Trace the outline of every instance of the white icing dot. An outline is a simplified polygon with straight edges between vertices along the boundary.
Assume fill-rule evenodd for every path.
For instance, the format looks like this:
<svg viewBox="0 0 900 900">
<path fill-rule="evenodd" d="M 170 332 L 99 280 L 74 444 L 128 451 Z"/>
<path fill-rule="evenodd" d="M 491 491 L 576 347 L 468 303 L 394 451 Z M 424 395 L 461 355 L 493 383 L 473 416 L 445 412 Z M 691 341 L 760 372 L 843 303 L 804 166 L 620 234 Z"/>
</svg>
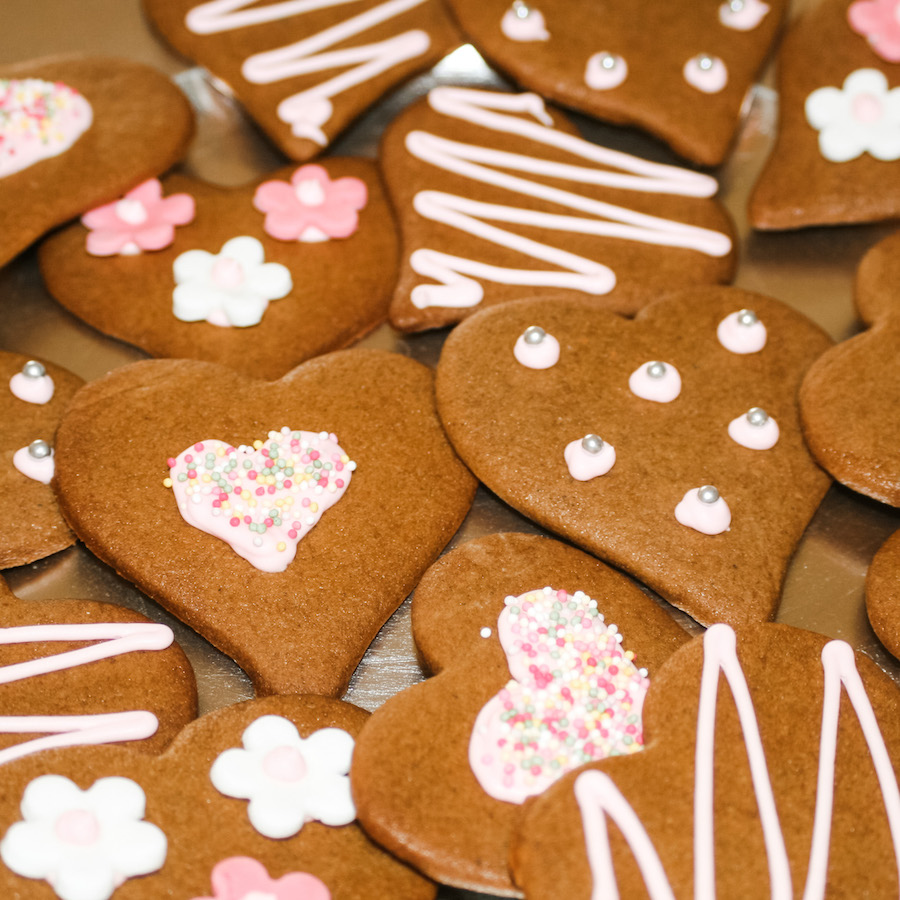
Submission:
<svg viewBox="0 0 900 900">
<path fill-rule="evenodd" d="M 481 628 L 480 632 L 481 638 L 489 638 L 492 634 L 492 629 L 486 626 Z"/>
</svg>

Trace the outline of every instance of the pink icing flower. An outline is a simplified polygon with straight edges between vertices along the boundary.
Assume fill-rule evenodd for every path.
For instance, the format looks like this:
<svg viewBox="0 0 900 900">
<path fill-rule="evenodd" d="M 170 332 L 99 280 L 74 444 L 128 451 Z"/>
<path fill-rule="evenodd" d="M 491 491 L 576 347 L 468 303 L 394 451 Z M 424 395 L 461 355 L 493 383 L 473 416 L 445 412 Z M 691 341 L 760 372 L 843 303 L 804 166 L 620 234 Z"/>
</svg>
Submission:
<svg viewBox="0 0 900 900">
<path fill-rule="evenodd" d="M 857 0 L 848 8 L 848 20 L 853 30 L 867 38 L 876 54 L 888 62 L 900 62 L 900 0 Z"/>
<path fill-rule="evenodd" d="M 194 199 L 189 194 L 176 194 L 163 199 L 161 185 L 158 179 L 150 179 L 129 192 L 121 199 L 90 211 L 82 217 L 82 223 L 91 230 L 87 237 L 87 252 L 94 256 L 133 255 L 145 250 L 161 250 L 174 242 L 174 226 L 187 224 L 193 220 L 195 213 Z"/>
<path fill-rule="evenodd" d="M 319 879 L 311 874 L 294 872 L 275 880 L 270 877 L 265 867 L 256 860 L 248 857 L 232 857 L 219 862 L 212 871 L 211 881 L 215 897 L 194 898 L 197 900 L 245 900 L 249 897 L 265 898 L 269 900 L 330 900 L 331 894 L 326 885 Z"/>
<path fill-rule="evenodd" d="M 265 182 L 258 187 L 253 201 L 255 208 L 266 214 L 264 228 L 270 236 L 282 241 L 326 241 L 332 238 L 348 238 L 358 229 L 358 211 L 367 203 L 367 186 L 361 179 L 354 177 L 343 177 L 332 180 L 325 169 L 318 165 L 305 165 L 296 170 L 291 177 L 291 183 L 280 181 Z"/>
</svg>

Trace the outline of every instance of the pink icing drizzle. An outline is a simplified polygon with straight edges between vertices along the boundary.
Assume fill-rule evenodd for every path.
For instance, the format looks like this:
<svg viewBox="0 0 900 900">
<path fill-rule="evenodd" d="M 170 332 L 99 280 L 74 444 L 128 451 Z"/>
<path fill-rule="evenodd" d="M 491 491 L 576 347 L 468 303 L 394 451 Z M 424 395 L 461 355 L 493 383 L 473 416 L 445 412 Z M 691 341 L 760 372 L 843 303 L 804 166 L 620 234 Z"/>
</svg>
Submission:
<svg viewBox="0 0 900 900">
<path fill-rule="evenodd" d="M 615 464 L 616 458 L 615 448 L 606 441 L 598 453 L 592 453 L 583 447 L 583 439 L 578 439 L 566 445 L 564 452 L 564 456 L 570 474 L 575 480 L 586 481 L 607 474 Z"/>
<path fill-rule="evenodd" d="M 43 405 L 47 403 L 53 396 L 55 387 L 51 376 L 46 374 L 39 377 L 29 377 L 19 371 L 10 378 L 10 389 L 14 396 L 26 402 Z"/>
</svg>

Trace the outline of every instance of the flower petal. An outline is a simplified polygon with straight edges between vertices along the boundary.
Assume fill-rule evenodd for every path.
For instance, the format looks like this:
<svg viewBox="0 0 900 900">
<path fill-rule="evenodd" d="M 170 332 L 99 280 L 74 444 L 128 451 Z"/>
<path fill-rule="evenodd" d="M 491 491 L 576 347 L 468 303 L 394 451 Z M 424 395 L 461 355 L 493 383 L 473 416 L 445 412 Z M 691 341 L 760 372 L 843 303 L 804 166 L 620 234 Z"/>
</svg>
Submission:
<svg viewBox="0 0 900 900">
<path fill-rule="evenodd" d="M 125 195 L 126 199 L 141 201 L 147 208 L 151 208 L 161 201 L 162 195 L 162 186 L 158 178 L 152 178 L 147 180 L 130 191 Z"/>
<path fill-rule="evenodd" d="M 111 823 L 114 828 L 120 823 L 143 818 L 146 806 L 146 799 L 143 789 L 131 779 L 117 776 L 100 778 L 84 793 L 85 808 L 91 810 L 103 824 Z"/>
<path fill-rule="evenodd" d="M 220 754 L 214 762 L 210 771 L 210 778 L 216 789 L 227 796 L 248 800 L 253 794 L 255 783 L 260 779 L 260 763 L 257 753 L 237 748 L 231 748 Z"/>
<path fill-rule="evenodd" d="M 277 796 L 269 796 L 264 799 L 255 797 L 250 801 L 248 808 L 248 816 L 252 825 L 260 834 L 273 839 L 281 839 L 291 837 L 300 831 L 307 818 L 304 807 L 299 804 L 286 802 L 284 794 Z"/>
<path fill-rule="evenodd" d="M 180 254 L 173 262 L 173 272 L 176 283 L 181 284 L 192 281 L 208 280 L 215 261 L 214 255 L 204 250 L 190 250 Z"/>
<path fill-rule="evenodd" d="M 264 230 L 273 238 L 284 241 L 296 241 L 303 229 L 307 216 L 300 206 L 296 202 L 291 210 L 274 210 L 267 213 L 264 223 Z"/>
<path fill-rule="evenodd" d="M 53 830 L 48 826 L 44 827 L 27 822 L 15 822 L 7 831 L 0 845 L 0 858 L 9 869 L 21 876 L 36 879 L 45 878 L 59 860 L 59 854 L 55 852 L 57 845 L 51 838 Z"/>
<path fill-rule="evenodd" d="M 304 742 L 302 752 L 317 764 L 327 767 L 329 771 L 340 774 L 348 774 L 355 744 L 353 737 L 348 732 L 338 728 L 324 728 L 313 733 Z"/>
<path fill-rule="evenodd" d="M 96 208 L 87 212 L 81 217 L 81 221 L 84 226 L 90 229 L 106 229 L 110 230 L 121 229 L 125 225 L 115 212 L 116 203 L 110 203 Z"/>
<path fill-rule="evenodd" d="M 98 860 L 81 861 L 77 862 L 71 860 L 62 865 L 47 879 L 61 900 L 108 900 L 116 889 L 116 880 L 111 866 Z"/>
<path fill-rule="evenodd" d="M 154 215 L 173 225 L 184 225 L 189 223 L 195 218 L 195 199 L 189 194 L 182 193 L 169 196 L 161 200 L 158 208 L 159 212 L 154 209 Z"/>
<path fill-rule="evenodd" d="M 304 799 L 307 816 L 330 826 L 342 826 L 350 823 L 356 819 L 356 809 L 352 798 L 349 778 L 338 774 L 319 778 L 309 784 Z"/>
<path fill-rule="evenodd" d="M 84 800 L 84 792 L 72 781 L 64 776 L 49 774 L 34 779 L 25 787 L 20 807 L 25 821 L 54 821 L 61 814 L 69 809 L 80 807 Z"/>
<path fill-rule="evenodd" d="M 242 739 L 245 749 L 263 752 L 284 745 L 300 748 L 301 742 L 299 733 L 295 725 L 285 717 L 274 715 L 265 715 L 258 718 L 247 727 L 243 733 Z"/>
<path fill-rule="evenodd" d="M 846 107 L 846 101 L 840 89 L 833 87 L 824 87 L 814 91 L 806 98 L 804 110 L 807 120 L 812 127 L 820 130 L 828 125 L 842 114 Z"/>
<path fill-rule="evenodd" d="M 267 213 L 272 211 L 289 209 L 297 203 L 293 188 L 286 182 L 274 180 L 261 184 L 256 190 L 253 201 L 254 208 L 262 212 Z"/>
<path fill-rule="evenodd" d="M 268 305 L 268 300 L 254 293 L 245 292 L 240 294 L 236 294 L 225 297 L 221 307 L 229 323 L 235 327 L 248 327 L 259 324 Z"/>
<path fill-rule="evenodd" d="M 858 158 L 866 149 L 868 134 L 857 128 L 848 127 L 843 123 L 839 122 L 821 130 L 819 134 L 819 143 L 820 151 L 825 158 L 833 162 L 843 162 Z"/>
<path fill-rule="evenodd" d="M 844 82 L 843 89 L 845 93 L 855 94 L 864 93 L 870 93 L 880 97 L 886 94 L 888 89 L 888 84 L 886 76 L 880 70 L 872 68 L 863 68 L 856 70 L 848 75 Z"/>
<path fill-rule="evenodd" d="M 334 181 L 329 192 L 329 201 L 333 198 L 336 203 L 342 206 L 349 206 L 356 210 L 363 208 L 366 204 L 368 197 L 367 187 L 364 181 L 356 177 L 346 176 Z"/>
<path fill-rule="evenodd" d="M 211 311 L 221 305 L 221 295 L 208 286 L 197 282 L 188 282 L 177 286 L 173 292 L 173 313 L 178 319 L 189 322 L 205 320 Z"/>
<path fill-rule="evenodd" d="M 290 270 L 282 264 L 276 263 L 268 263 L 261 266 L 253 272 L 247 290 L 267 300 L 274 300 L 279 299 L 289 294 L 293 286 Z"/>
<path fill-rule="evenodd" d="M 167 839 L 162 830 L 154 823 L 143 821 L 122 822 L 111 836 L 104 835 L 106 856 L 115 874 L 120 877 L 127 878 L 148 874 L 158 870 L 163 866 L 167 853 Z"/>
<path fill-rule="evenodd" d="M 250 236 L 240 236 L 231 239 L 222 246 L 219 256 L 230 258 L 240 262 L 245 268 L 262 264 L 266 258 L 263 246 L 259 240 Z"/>
<path fill-rule="evenodd" d="M 161 250 L 170 245 L 174 242 L 175 230 L 173 224 L 161 223 L 153 226 L 141 228 L 134 233 L 134 241 L 141 249 L 149 251 Z"/>
<path fill-rule="evenodd" d="M 129 241 L 131 237 L 129 231 L 123 230 L 116 231 L 105 229 L 98 229 L 88 233 L 86 240 L 86 249 L 89 254 L 94 256 L 103 257 L 116 255 Z"/>
</svg>

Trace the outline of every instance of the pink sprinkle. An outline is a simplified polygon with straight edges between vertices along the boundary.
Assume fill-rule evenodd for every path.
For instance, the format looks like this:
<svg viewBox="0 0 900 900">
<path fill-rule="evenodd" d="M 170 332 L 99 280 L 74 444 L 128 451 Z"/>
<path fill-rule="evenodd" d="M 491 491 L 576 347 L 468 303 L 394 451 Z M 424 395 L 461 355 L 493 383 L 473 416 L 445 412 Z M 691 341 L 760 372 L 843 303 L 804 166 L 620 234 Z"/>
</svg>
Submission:
<svg viewBox="0 0 900 900">
<path fill-rule="evenodd" d="M 303 498 L 302 502 L 301 500 L 301 505 L 305 507 L 307 507 L 311 504 L 309 498 Z"/>
<path fill-rule="evenodd" d="M 195 479 L 197 474 L 195 469 L 191 469 L 189 470 L 188 470 L 187 474 L 189 478 Z"/>
<path fill-rule="evenodd" d="M 190 454 L 185 454 L 185 455 L 184 459 L 185 463 L 191 463 L 193 460 L 193 456 Z"/>
<path fill-rule="evenodd" d="M 257 472 L 254 470 L 249 470 L 251 471 L 247 472 L 247 477 L 251 480 L 256 480 L 257 476 Z"/>
<path fill-rule="evenodd" d="M 335 483 L 338 488 L 343 488 L 344 486 L 344 481 L 341 479 L 337 479 Z"/>
<path fill-rule="evenodd" d="M 608 671 L 610 675 L 614 676 L 618 674 L 619 670 L 618 666 L 614 665 L 610 665 L 608 668 Z"/>
<path fill-rule="evenodd" d="M 221 506 L 221 501 L 217 499 L 212 501 L 212 507 L 216 508 L 220 508 Z"/>
<path fill-rule="evenodd" d="M 310 458 L 308 454 L 303 454 L 301 457 L 301 462 L 306 463 L 310 462 Z"/>
<path fill-rule="evenodd" d="M 514 773 L 515 769 L 514 765 L 508 762 L 504 767 L 504 773 L 511 775 Z"/>
<path fill-rule="evenodd" d="M 311 450 L 309 454 L 309 455 L 312 460 L 316 460 L 320 458 L 320 454 L 319 451 L 315 450 Z"/>
<path fill-rule="evenodd" d="M 261 487 L 258 487 L 255 492 L 256 496 L 261 496 L 265 494 L 265 488 Z"/>
<path fill-rule="evenodd" d="M 295 520 L 292 524 L 292 528 L 294 529 L 298 529 L 299 530 L 302 526 L 300 522 Z"/>
<path fill-rule="evenodd" d="M 297 538 L 298 534 L 297 530 L 291 529 L 288 532 L 288 537 L 292 539 Z"/>
<path fill-rule="evenodd" d="M 338 461 L 337 461 L 334 466 L 336 471 L 343 471 L 344 466 L 342 462 Z"/>
<path fill-rule="evenodd" d="M 249 515 L 245 515 L 244 518 L 244 522 L 249 525 L 252 521 L 251 517 Z"/>
<path fill-rule="evenodd" d="M 287 490 L 288 489 L 292 486 L 292 482 L 289 478 L 284 481 L 284 486 Z"/>
<path fill-rule="evenodd" d="M 194 448 L 195 451 L 199 452 L 203 451 L 204 447 L 203 443 L 201 442 L 197 442 L 199 443 L 195 443 Z"/>
<path fill-rule="evenodd" d="M 172 457 L 169 457 L 167 461 L 167 465 L 170 469 L 174 467 L 177 463 L 176 459 Z"/>
<path fill-rule="evenodd" d="M 557 599 L 561 602 L 567 602 L 568 596 L 565 590 L 561 589 L 557 591 Z"/>
<path fill-rule="evenodd" d="M 530 770 L 532 775 L 537 776 L 541 774 L 542 768 L 537 765 L 533 765 Z"/>
<path fill-rule="evenodd" d="M 240 525 L 240 519 L 237 517 L 232 517 L 230 520 L 230 525 L 236 527 Z"/>
<path fill-rule="evenodd" d="M 271 527 L 273 525 L 273 521 L 271 518 L 267 517 L 266 519 L 265 517 L 264 523 L 267 527 Z"/>
</svg>

